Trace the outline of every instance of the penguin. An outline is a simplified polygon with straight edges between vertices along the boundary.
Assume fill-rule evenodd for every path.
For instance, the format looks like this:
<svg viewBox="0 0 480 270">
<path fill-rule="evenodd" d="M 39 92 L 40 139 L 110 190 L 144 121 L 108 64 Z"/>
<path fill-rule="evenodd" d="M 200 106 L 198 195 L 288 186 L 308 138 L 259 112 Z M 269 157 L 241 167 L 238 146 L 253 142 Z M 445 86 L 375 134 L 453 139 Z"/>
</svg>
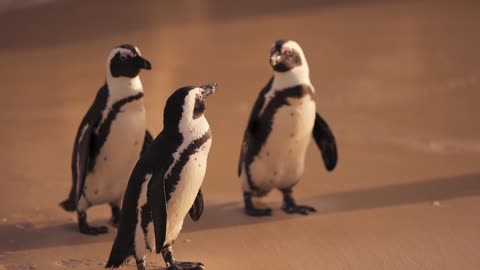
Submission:
<svg viewBox="0 0 480 270">
<path fill-rule="evenodd" d="M 290 40 L 277 40 L 273 45 L 270 52 L 270 64 L 273 69 L 273 76 L 260 93 L 252 110 L 242 143 L 237 175 L 241 178 L 245 211 L 248 216 L 270 216 L 272 212 L 271 208 L 257 208 L 252 201 L 252 197 L 262 197 L 268 194 L 274 188 L 280 190 L 283 195 L 283 211 L 289 214 L 299 214 L 306 215 L 317 210 L 313 207 L 302 205 L 297 205 L 293 197 L 292 189 L 299 181 L 303 174 L 306 151 L 312 135 L 322 155 L 327 170 L 332 171 L 337 163 L 337 147 L 333 133 L 325 121 L 316 110 L 316 105 L 313 98 L 315 91 L 309 77 L 309 69 L 306 58 L 302 49 L 297 42 Z"/>
<path fill-rule="evenodd" d="M 60 203 L 61 207 L 70 212 L 76 211 L 78 218 L 78 227 L 81 234 L 96 235 L 108 232 L 107 226 L 93 227 L 88 224 L 86 211 L 89 207 L 106 203 L 110 204 L 112 213 L 111 224 L 115 227 L 119 222 L 121 201 L 128 183 L 128 177 L 142 151 L 146 149 L 153 140 L 152 136 L 146 129 L 146 122 L 143 98 L 143 88 L 139 76 L 141 69 L 151 70 L 151 63 L 141 56 L 139 48 L 127 44 L 115 47 L 109 54 L 106 69 L 106 82 L 99 90 L 93 103 L 82 120 L 77 132 L 74 143 L 71 167 L 72 173 L 72 185 L 68 198 Z"/>
<path fill-rule="evenodd" d="M 184 262 L 176 261 L 173 255 L 172 246 L 181 231 L 187 212 L 195 222 L 199 219 L 203 212 L 204 205 L 201 187 L 206 170 L 208 155 L 212 141 L 212 135 L 208 122 L 204 115 L 206 98 L 216 90 L 217 84 L 209 84 L 199 87 L 188 86 L 178 89 L 168 98 L 164 111 L 164 129 L 155 139 L 151 145 L 141 157 L 133 169 L 123 201 L 121 217 L 116 238 L 113 244 L 106 268 L 117 268 L 126 263 L 134 256 L 138 270 L 145 270 L 145 261 L 147 252 L 161 253 L 169 270 L 198 270 L 203 269 L 203 264 L 198 262 Z"/>
</svg>

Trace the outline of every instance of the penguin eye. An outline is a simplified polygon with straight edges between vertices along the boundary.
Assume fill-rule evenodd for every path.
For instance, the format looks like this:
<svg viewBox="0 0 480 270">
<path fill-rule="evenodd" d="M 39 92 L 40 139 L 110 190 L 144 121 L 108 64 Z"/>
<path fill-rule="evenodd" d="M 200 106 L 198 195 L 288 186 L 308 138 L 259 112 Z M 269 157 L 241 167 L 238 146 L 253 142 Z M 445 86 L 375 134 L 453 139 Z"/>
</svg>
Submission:
<svg viewBox="0 0 480 270">
<path fill-rule="evenodd" d="M 120 60 L 122 61 L 124 61 L 128 58 L 126 56 L 122 55 L 120 55 Z"/>
<path fill-rule="evenodd" d="M 285 55 L 289 56 L 293 54 L 293 51 L 290 49 L 286 49 L 284 52 Z"/>
</svg>

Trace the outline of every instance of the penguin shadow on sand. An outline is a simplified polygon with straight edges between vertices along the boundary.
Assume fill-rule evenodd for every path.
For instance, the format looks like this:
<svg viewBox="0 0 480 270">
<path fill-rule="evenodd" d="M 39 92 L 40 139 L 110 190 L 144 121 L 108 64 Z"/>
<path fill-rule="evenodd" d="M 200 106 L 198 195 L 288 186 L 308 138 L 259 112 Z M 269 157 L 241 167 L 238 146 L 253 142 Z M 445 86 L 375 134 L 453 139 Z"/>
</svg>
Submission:
<svg viewBox="0 0 480 270">
<path fill-rule="evenodd" d="M 309 215 L 322 215 L 361 210 L 373 210 L 377 208 L 392 207 L 416 203 L 427 203 L 464 197 L 480 195 L 480 173 L 438 178 L 385 186 L 381 186 L 327 194 L 322 194 L 317 196 L 298 198 L 302 203 L 307 203 L 317 208 L 317 212 Z M 104 242 L 112 242 L 116 232 L 112 227 L 109 233 L 93 237 L 78 233 L 77 225 L 70 222 L 37 229 L 34 225 L 28 223 L 16 224 L 0 224 L 0 234 L 9 236 L 0 242 L 0 253 L 50 247 L 79 245 Z M 304 218 L 300 215 L 290 215 L 283 213 L 280 209 L 280 202 L 269 205 L 274 208 L 274 215 L 267 217 L 250 217 L 245 214 L 241 199 L 212 205 L 206 200 L 204 213 L 198 222 L 194 222 L 187 216 L 183 232 L 194 232 L 247 225 L 270 223 L 296 218 Z M 95 223 L 106 224 L 108 219 L 97 219 Z"/>
<path fill-rule="evenodd" d="M 43 248 L 88 244 L 113 241 L 115 234 L 115 228 L 110 228 L 110 232 L 92 237 L 78 233 L 78 228 L 77 224 L 69 222 L 63 223 L 59 223 L 46 227 L 41 227 L 37 228 L 36 225 L 28 222 L 19 222 L 21 223 L 9 224 L 0 224 L 0 234 L 6 236 L 0 243 L 0 253 L 10 252 Z M 98 219 L 93 223 L 100 224 L 108 224 L 108 219 Z"/>
<path fill-rule="evenodd" d="M 361 210 L 366 210 L 379 208 L 392 207 L 417 203 L 427 203 L 464 197 L 480 195 L 480 173 L 469 174 L 438 178 L 385 186 L 381 186 L 340 192 L 309 197 L 299 198 L 299 201 L 314 206 L 318 212 L 309 215 L 322 215 Z M 213 229 L 274 222 L 295 218 L 304 218 L 300 215 L 291 215 L 283 213 L 280 208 L 280 203 L 269 205 L 274 208 L 274 215 L 266 217 L 251 217 L 246 215 L 241 201 L 223 203 L 210 205 L 207 201 L 202 218 L 198 221 L 194 223 L 187 219 L 184 230 L 186 232 L 192 232 Z"/>
</svg>

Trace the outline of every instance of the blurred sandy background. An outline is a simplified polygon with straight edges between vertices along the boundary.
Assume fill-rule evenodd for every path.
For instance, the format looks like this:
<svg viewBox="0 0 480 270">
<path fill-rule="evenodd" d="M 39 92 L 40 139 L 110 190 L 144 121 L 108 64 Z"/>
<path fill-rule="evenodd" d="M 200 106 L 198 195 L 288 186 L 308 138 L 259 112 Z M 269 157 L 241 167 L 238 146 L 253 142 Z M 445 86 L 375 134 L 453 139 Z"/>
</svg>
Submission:
<svg viewBox="0 0 480 270">
<path fill-rule="evenodd" d="M 188 221 L 175 246 L 177 259 L 202 261 L 208 269 L 480 269 L 480 128 L 478 124 L 480 93 L 480 1 L 410 1 L 288 0 L 122 1 L 107 0 L 17 1 L 0 1 L 0 140 L 1 144 L 0 169 L 2 173 L 0 195 L 0 269 L 103 269 L 116 231 L 98 237 L 84 236 L 77 232 L 75 216 L 60 209 L 57 204 L 66 197 L 70 186 L 70 162 L 73 139 L 79 123 L 104 80 L 105 62 L 111 48 L 122 43 L 134 43 L 153 64 L 152 72 L 142 72 L 149 129 L 156 134 L 162 129 L 163 105 L 170 93 L 181 86 L 218 82 L 221 88 L 207 103 L 207 114 L 214 137 L 204 189 L 206 204 L 204 215 L 198 223 Z M 333 173 L 326 173 L 314 143 L 309 148 L 305 175 L 295 191 L 298 202 L 314 205 L 319 213 L 308 217 L 289 216 L 280 211 L 281 197 L 276 192 L 264 201 L 274 207 L 274 217 L 257 219 L 246 217 L 242 211 L 240 186 L 236 172 L 240 143 L 250 110 L 259 92 L 271 75 L 268 54 L 272 42 L 280 37 L 298 41 L 306 52 L 316 93 L 317 107 L 334 131 L 339 145 L 339 165 Z M 105 206 L 90 210 L 92 224 L 105 224 L 109 219 L 109 209 Z M 148 257 L 148 269 L 164 269 L 161 257 L 152 255 Z M 133 262 L 125 269 L 136 269 Z"/>
</svg>

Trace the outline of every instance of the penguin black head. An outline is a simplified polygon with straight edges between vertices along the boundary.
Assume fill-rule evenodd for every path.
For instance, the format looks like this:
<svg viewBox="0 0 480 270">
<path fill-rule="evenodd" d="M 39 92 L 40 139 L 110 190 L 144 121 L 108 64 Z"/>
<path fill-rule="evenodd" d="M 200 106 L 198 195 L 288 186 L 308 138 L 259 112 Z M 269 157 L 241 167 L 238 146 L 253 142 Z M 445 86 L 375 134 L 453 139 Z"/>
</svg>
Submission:
<svg viewBox="0 0 480 270">
<path fill-rule="evenodd" d="M 289 71 L 298 66 L 304 65 L 306 61 L 304 55 L 303 51 L 299 45 L 295 41 L 287 40 L 277 40 L 273 45 L 270 52 L 270 63 L 274 70 L 278 72 L 285 72 Z"/>
<path fill-rule="evenodd" d="M 177 90 L 168 98 L 164 111 L 164 127 L 170 126 L 173 127 L 177 127 L 179 122 L 184 120 L 189 123 L 202 117 L 206 109 L 205 104 L 206 98 L 216 91 L 217 86 L 216 82 L 198 87 L 192 86 L 183 87 Z"/>
<path fill-rule="evenodd" d="M 110 73 L 113 78 L 124 77 L 132 78 L 137 77 L 141 69 L 145 69 L 150 70 L 151 66 L 150 62 L 143 58 L 138 48 L 128 44 L 115 47 L 111 52 L 109 58 L 109 62 L 108 67 Z"/>
</svg>

